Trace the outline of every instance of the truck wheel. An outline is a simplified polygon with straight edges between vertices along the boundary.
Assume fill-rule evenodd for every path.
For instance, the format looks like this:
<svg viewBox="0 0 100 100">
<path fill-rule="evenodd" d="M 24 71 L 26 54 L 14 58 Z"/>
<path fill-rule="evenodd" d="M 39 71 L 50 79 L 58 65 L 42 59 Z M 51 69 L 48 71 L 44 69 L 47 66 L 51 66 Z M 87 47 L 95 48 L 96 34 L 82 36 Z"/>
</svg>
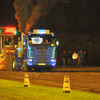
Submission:
<svg viewBox="0 0 100 100">
<path fill-rule="evenodd" d="M 14 57 L 11 55 L 6 55 L 6 59 L 5 68 L 6 71 L 12 71 L 16 70 L 16 61 L 15 57 Z"/>
<path fill-rule="evenodd" d="M 29 70 L 25 67 L 25 59 L 23 59 L 22 62 L 22 71 L 26 72 L 27 71 Z"/>
<path fill-rule="evenodd" d="M 16 71 L 16 58 L 14 58 L 12 62 L 12 67 L 13 71 Z"/>
<path fill-rule="evenodd" d="M 34 71 L 37 72 L 40 70 L 38 68 L 34 68 Z"/>
<path fill-rule="evenodd" d="M 52 71 L 51 70 L 51 68 L 48 68 L 48 72 Z"/>
</svg>

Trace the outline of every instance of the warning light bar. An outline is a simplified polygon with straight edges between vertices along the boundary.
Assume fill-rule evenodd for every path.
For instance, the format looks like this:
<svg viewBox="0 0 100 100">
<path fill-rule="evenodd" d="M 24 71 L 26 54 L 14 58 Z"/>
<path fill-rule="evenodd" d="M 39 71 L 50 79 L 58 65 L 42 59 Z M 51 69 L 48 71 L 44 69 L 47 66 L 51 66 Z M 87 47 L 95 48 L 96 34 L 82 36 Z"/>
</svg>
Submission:
<svg viewBox="0 0 100 100">
<path fill-rule="evenodd" d="M 14 28 L 5 28 L 5 32 L 8 33 L 13 33 L 17 30 Z"/>
<path fill-rule="evenodd" d="M 16 27 L 0 27 L 0 35 L 16 35 Z"/>
</svg>

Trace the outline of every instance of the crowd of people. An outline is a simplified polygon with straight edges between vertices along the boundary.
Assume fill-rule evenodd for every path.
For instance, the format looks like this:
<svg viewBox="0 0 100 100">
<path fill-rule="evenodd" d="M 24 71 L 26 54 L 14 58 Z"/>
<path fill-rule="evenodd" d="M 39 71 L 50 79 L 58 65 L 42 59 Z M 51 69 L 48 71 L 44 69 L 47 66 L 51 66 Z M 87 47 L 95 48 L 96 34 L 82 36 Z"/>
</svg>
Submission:
<svg viewBox="0 0 100 100">
<path fill-rule="evenodd" d="M 85 50 L 84 53 L 81 49 L 79 52 L 70 53 L 72 52 L 70 51 L 66 54 L 65 50 L 63 53 L 63 65 L 65 68 L 66 64 L 66 57 L 67 59 L 68 66 L 80 66 L 80 67 L 88 65 L 87 64 L 87 54 Z"/>
</svg>

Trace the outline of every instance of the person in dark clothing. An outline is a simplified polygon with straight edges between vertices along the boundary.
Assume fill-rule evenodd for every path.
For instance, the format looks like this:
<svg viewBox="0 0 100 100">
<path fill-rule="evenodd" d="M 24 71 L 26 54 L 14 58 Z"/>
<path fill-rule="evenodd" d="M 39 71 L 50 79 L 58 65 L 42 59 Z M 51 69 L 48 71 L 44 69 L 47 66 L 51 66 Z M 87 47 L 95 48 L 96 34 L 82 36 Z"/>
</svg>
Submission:
<svg viewBox="0 0 100 100">
<path fill-rule="evenodd" d="M 84 54 L 81 49 L 78 56 L 79 58 L 79 66 L 82 66 Z"/>
<path fill-rule="evenodd" d="M 83 62 L 83 66 L 86 66 L 87 64 L 87 54 L 85 50 L 84 53 Z"/>
<path fill-rule="evenodd" d="M 63 59 L 62 57 L 63 63 L 63 67 L 65 67 L 66 66 L 65 61 L 66 57 L 66 53 L 67 52 L 63 51 Z"/>
<path fill-rule="evenodd" d="M 67 55 L 68 61 L 68 66 L 72 66 L 72 54 L 70 50 Z"/>
<path fill-rule="evenodd" d="M 9 45 L 9 42 L 8 37 L 5 41 L 5 45 Z"/>
</svg>

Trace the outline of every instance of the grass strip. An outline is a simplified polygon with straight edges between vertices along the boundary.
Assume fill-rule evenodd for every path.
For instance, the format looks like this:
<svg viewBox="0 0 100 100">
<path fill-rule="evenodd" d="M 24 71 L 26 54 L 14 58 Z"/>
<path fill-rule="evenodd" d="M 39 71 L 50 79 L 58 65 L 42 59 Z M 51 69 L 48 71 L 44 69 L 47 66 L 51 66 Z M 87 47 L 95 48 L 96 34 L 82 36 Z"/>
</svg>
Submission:
<svg viewBox="0 0 100 100">
<path fill-rule="evenodd" d="M 75 90 L 71 90 L 71 93 L 64 93 L 62 92 L 62 88 L 48 87 L 40 86 L 30 85 L 30 87 L 24 87 L 24 83 L 23 83 L 12 81 L 0 79 L 0 100 L 100 100 L 100 96 L 99 94 L 95 94 L 81 91 Z"/>
</svg>

